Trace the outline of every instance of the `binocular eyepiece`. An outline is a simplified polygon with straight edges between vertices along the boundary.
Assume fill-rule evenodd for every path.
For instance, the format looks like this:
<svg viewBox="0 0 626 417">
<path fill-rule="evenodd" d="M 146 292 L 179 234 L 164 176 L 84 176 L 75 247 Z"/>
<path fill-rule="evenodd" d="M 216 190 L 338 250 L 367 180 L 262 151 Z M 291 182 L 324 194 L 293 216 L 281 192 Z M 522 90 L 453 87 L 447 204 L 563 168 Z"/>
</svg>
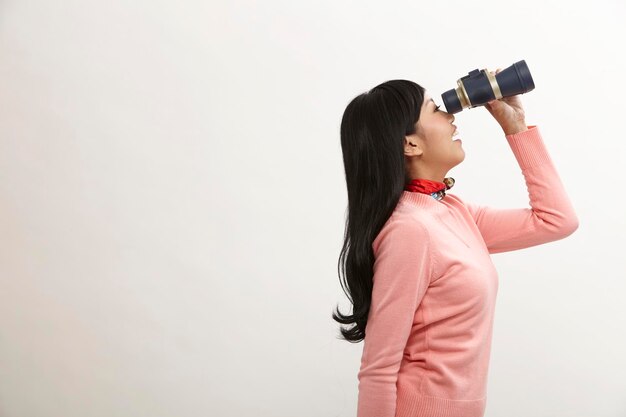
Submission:
<svg viewBox="0 0 626 417">
<path fill-rule="evenodd" d="M 447 112 L 451 114 L 460 112 L 465 108 L 470 108 L 483 105 L 493 100 L 525 93 L 534 89 L 535 85 L 528 67 L 525 61 L 521 60 L 496 74 L 492 74 L 486 69 L 481 70 L 475 69 L 457 81 L 458 87 L 447 91 L 441 95 Z"/>
</svg>

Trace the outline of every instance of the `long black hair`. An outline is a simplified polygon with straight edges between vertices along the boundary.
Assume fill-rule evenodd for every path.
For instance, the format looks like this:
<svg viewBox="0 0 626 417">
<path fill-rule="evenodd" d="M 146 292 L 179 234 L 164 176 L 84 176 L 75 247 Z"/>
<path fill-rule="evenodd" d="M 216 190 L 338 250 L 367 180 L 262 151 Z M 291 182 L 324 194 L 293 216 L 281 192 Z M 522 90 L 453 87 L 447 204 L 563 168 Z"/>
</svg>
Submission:
<svg viewBox="0 0 626 417">
<path fill-rule="evenodd" d="M 357 96 L 347 105 L 341 121 L 340 134 L 347 189 L 348 203 L 343 245 L 339 256 L 338 272 L 341 285 L 353 306 L 352 315 L 342 315 L 337 307 L 331 318 L 344 325 L 355 324 L 350 328 L 341 327 L 341 337 L 350 342 L 363 341 L 372 298 L 374 257 L 372 243 L 394 210 L 409 179 L 405 168 L 404 137 L 414 133 L 424 99 L 425 89 L 411 80 L 389 80 Z"/>
</svg>

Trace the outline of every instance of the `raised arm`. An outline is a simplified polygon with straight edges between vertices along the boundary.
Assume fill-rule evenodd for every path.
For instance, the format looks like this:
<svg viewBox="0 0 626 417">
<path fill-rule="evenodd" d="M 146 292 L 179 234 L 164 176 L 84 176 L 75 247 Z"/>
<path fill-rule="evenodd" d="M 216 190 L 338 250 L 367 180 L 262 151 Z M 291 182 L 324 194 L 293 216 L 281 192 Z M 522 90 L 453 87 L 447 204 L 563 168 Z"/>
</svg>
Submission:
<svg viewBox="0 0 626 417">
<path fill-rule="evenodd" d="M 526 130 L 505 136 L 522 171 L 528 192 L 530 207 L 522 208 L 500 209 L 463 201 L 477 224 L 490 253 L 497 253 L 521 249 L 565 238 L 574 232 L 578 227 L 579 222 L 575 211 L 546 148 L 538 127 L 533 125 Z"/>
<path fill-rule="evenodd" d="M 426 229 L 415 221 L 399 220 L 390 222 L 388 229 L 383 229 L 373 244 L 375 256 L 372 299 L 366 329 L 360 370 L 358 374 L 359 384 L 357 417 L 394 417 L 397 397 L 396 383 L 403 354 L 412 326 L 416 310 L 422 299 L 430 282 L 432 270 L 431 246 Z"/>
</svg>

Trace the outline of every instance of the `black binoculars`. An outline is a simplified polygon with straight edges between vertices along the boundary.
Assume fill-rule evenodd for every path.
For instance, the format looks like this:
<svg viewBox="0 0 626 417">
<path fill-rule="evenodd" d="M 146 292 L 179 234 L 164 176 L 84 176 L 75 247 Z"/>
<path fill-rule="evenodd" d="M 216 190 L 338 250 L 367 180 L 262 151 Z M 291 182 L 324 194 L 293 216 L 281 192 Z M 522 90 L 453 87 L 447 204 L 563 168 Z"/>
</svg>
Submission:
<svg viewBox="0 0 626 417">
<path fill-rule="evenodd" d="M 528 67 L 525 61 L 521 60 L 496 74 L 492 74 L 486 69 L 481 70 L 475 69 L 457 81 L 458 87 L 447 91 L 441 95 L 445 106 L 448 113 L 457 113 L 461 111 L 465 108 L 470 108 L 483 105 L 493 100 L 525 93 L 534 89 L 535 85 Z"/>
</svg>

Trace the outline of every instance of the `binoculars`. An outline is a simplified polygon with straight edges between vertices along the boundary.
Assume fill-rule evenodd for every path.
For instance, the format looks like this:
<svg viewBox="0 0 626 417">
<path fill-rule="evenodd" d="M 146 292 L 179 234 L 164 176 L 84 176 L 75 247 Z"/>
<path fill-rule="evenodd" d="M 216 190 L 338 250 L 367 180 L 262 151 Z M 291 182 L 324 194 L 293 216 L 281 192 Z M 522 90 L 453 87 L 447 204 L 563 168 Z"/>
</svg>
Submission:
<svg viewBox="0 0 626 417">
<path fill-rule="evenodd" d="M 458 88 L 446 91 L 441 95 L 445 106 L 448 113 L 452 114 L 460 112 L 465 108 L 471 108 L 483 105 L 493 100 L 525 93 L 534 89 L 535 85 L 528 67 L 525 61 L 521 60 L 496 74 L 492 74 L 486 69 L 479 70 L 475 69 L 463 77 L 457 80 Z"/>
</svg>

